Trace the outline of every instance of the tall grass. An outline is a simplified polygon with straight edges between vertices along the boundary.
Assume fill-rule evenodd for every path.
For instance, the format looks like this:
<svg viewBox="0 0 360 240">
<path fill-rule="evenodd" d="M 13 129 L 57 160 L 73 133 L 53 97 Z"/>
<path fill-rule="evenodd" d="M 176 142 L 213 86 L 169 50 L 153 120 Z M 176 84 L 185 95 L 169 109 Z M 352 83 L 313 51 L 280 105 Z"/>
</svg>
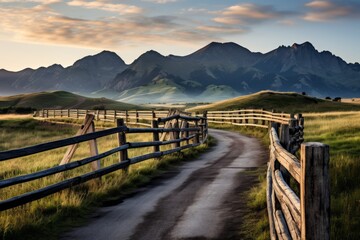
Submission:
<svg viewBox="0 0 360 240">
<path fill-rule="evenodd" d="M 163 157 L 161 161 L 154 159 L 131 165 L 127 172 L 119 171 L 103 176 L 101 180 L 97 179 L 74 187 L 22 206 L 12 209 L 0 212 L 0 236 L 4 239 L 55 239 L 65 226 L 78 224 L 86 213 L 94 207 L 102 204 L 106 201 L 110 202 L 119 201 L 120 197 L 132 189 L 148 181 L 170 164 L 189 158 L 205 150 L 207 146 L 201 146 L 194 149 L 186 150 L 179 154 Z M 65 124 L 58 124 L 27 119 L 21 120 L 0 120 L 0 139 L 8 139 L 0 142 L 0 151 L 17 148 L 74 136 L 79 127 Z M 34 172 L 58 165 L 67 149 L 67 147 L 62 148 L 8 161 L 0 162 L 0 179 L 6 179 L 16 176 Z M 4 200 L 17 195 L 50 185 L 63 179 L 78 176 L 91 171 L 90 165 L 86 165 L 79 168 L 68 171 L 63 174 L 50 176 L 37 180 L 17 185 L 0 190 L 0 199 Z M 117 135 L 108 136 L 97 139 L 99 153 L 106 151 L 117 146 L 118 142 Z M 78 160 L 90 156 L 88 143 L 80 143 L 73 160 Z M 152 134 L 127 134 L 127 141 L 132 142 L 148 141 L 152 140 Z M 101 167 L 108 166 L 119 161 L 119 155 L 115 154 L 101 160 Z M 129 149 L 129 158 L 151 152 L 152 148 Z M 110 122 L 104 126 L 114 126 Z M 162 146 L 162 150 L 170 147 Z"/>
<path fill-rule="evenodd" d="M 355 112 L 351 114 L 339 112 L 334 114 L 305 115 L 306 126 L 305 137 L 306 141 L 317 141 L 325 143 L 330 146 L 331 208 L 331 237 L 334 239 L 360 239 L 360 171 L 360 112 Z"/>
</svg>

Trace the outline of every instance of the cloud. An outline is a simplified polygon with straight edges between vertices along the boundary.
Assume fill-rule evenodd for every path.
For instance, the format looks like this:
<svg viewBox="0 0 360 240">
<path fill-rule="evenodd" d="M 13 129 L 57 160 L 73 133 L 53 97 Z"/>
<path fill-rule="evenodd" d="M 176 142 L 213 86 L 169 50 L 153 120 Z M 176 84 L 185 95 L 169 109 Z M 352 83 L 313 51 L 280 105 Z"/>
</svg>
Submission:
<svg viewBox="0 0 360 240">
<path fill-rule="evenodd" d="M 59 3 L 63 1 L 61 0 L 0 0 L 0 3 L 38 3 L 46 5 L 54 4 L 55 3 Z"/>
<path fill-rule="evenodd" d="M 127 15 L 117 15 L 106 18 L 93 20 L 73 18 L 61 15 L 53 10 L 42 5 L 31 8 L 0 8 L 0 29 L 11 33 L 17 41 L 43 43 L 62 45 L 69 45 L 81 47 L 93 47 L 97 48 L 118 47 L 125 46 L 129 44 L 141 46 L 145 44 L 162 44 L 185 43 L 207 42 L 211 39 L 220 39 L 215 32 L 208 29 L 198 29 L 192 24 L 187 25 L 183 23 L 183 19 L 180 20 L 172 16 L 159 16 Z"/>
<path fill-rule="evenodd" d="M 272 6 L 267 6 L 258 5 L 250 3 L 243 3 L 245 4 L 234 5 L 229 7 L 222 11 L 218 12 L 219 16 L 214 18 L 213 20 L 218 23 L 232 25 L 241 24 L 243 25 L 251 23 L 255 23 L 278 18 L 291 14 L 290 12 L 278 11 Z"/>
<path fill-rule="evenodd" d="M 347 18 L 360 18 L 360 4 L 352 2 L 339 2 L 327 1 L 324 0 L 320 1 L 313 1 L 304 5 L 312 10 L 310 12 L 306 13 L 303 19 L 310 21 L 324 22 L 336 19 Z"/>
<path fill-rule="evenodd" d="M 163 4 L 177 2 L 177 0 L 143 0 L 141 1 L 147 2 L 151 2 L 159 4 Z"/>
<path fill-rule="evenodd" d="M 139 7 L 133 5 L 119 4 L 108 3 L 103 1 L 92 1 L 88 2 L 83 0 L 73 0 L 67 3 L 70 7 L 71 6 L 81 7 L 89 9 L 95 9 L 112 12 L 116 12 L 120 14 L 138 14 L 143 12 L 143 9 Z"/>
<path fill-rule="evenodd" d="M 331 2 L 325 1 L 313 1 L 311 2 L 310 2 L 304 5 L 308 6 L 306 7 L 317 8 L 328 8 L 333 7 L 333 4 Z"/>
<path fill-rule="evenodd" d="M 246 32 L 246 30 L 238 28 L 228 28 L 221 26 L 210 26 L 206 25 L 208 26 L 198 26 L 197 29 L 203 31 L 217 33 L 235 34 L 241 34 Z"/>
</svg>

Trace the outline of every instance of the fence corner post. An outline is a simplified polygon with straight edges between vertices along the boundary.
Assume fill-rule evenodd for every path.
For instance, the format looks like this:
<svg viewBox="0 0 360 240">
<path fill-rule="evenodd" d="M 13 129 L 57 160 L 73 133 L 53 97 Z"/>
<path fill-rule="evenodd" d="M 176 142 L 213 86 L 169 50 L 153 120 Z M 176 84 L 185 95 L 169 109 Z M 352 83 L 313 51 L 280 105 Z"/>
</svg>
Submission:
<svg viewBox="0 0 360 240">
<path fill-rule="evenodd" d="M 301 144 L 301 190 L 300 188 L 301 220 L 302 224 L 301 229 L 301 239 L 323 239 L 325 240 L 330 239 L 330 192 L 329 169 L 329 146 L 325 144 L 314 142 L 310 142 Z"/>
</svg>

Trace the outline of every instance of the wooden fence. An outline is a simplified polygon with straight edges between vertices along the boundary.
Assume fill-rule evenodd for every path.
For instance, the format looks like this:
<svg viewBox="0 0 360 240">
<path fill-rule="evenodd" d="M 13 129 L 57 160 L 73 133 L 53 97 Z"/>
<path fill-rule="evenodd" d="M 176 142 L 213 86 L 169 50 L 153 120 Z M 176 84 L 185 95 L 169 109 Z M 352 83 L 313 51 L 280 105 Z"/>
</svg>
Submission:
<svg viewBox="0 0 360 240">
<path fill-rule="evenodd" d="M 197 146 L 205 142 L 208 135 L 206 118 L 202 117 L 191 117 L 186 115 L 178 114 L 156 119 L 151 122 L 152 128 L 128 128 L 122 118 L 116 119 L 117 125 L 116 127 L 95 132 L 94 124 L 93 120 L 98 116 L 90 114 L 84 115 L 85 121 L 76 136 L 64 139 L 28 147 L 0 152 L 0 161 L 10 161 L 15 158 L 26 156 L 67 146 L 69 146 L 65 155 L 59 166 L 53 167 L 33 173 L 0 180 L 0 189 L 16 185 L 31 181 L 77 168 L 86 164 L 92 164 L 93 171 L 87 173 L 76 177 L 60 181 L 56 183 L 24 194 L 0 201 L 0 211 L 16 207 L 47 196 L 60 191 L 121 169 L 127 169 L 130 165 L 141 162 L 148 159 L 157 158 L 189 148 Z M 117 133 L 119 146 L 115 148 L 102 153 L 98 153 L 96 139 Z M 91 156 L 77 161 L 70 162 L 78 143 L 89 141 Z M 135 133 L 139 134 L 152 133 L 153 137 L 153 141 L 145 142 L 127 142 L 126 137 L 128 133 Z M 152 152 L 131 158 L 128 157 L 128 149 L 138 148 L 153 147 Z M 100 160 L 114 154 L 119 154 L 119 162 L 106 167 L 100 168 Z M 171 149 L 161 151 L 159 147 L 165 145 L 170 145 Z M 46 118 L 48 115 L 52 111 L 46 110 Z M 165 127 L 158 127 L 162 125 Z"/>
<path fill-rule="evenodd" d="M 304 119 L 301 114 L 295 115 L 291 114 L 277 113 L 261 110 L 249 109 L 251 110 L 221 111 L 213 111 L 207 112 L 207 118 L 209 123 L 223 123 L 241 126 L 253 126 L 269 129 L 270 147 L 270 159 L 268 164 L 267 177 L 267 191 L 266 195 L 271 239 L 329 239 L 330 227 L 330 214 L 329 157 L 329 146 L 321 143 L 303 143 Z M 300 148 L 300 160 L 295 156 Z"/>
<path fill-rule="evenodd" d="M 47 118 L 60 118 L 64 117 L 78 119 L 84 119 L 87 114 L 91 114 L 95 116 L 94 120 L 101 121 L 116 122 L 117 119 L 122 118 L 127 125 L 131 124 L 135 124 L 141 126 L 151 127 L 152 121 L 161 118 L 167 117 L 176 113 L 180 113 L 183 115 L 188 115 L 188 113 L 176 111 L 131 111 L 109 110 L 95 110 L 73 109 L 42 109 L 34 113 L 34 117 Z"/>
</svg>

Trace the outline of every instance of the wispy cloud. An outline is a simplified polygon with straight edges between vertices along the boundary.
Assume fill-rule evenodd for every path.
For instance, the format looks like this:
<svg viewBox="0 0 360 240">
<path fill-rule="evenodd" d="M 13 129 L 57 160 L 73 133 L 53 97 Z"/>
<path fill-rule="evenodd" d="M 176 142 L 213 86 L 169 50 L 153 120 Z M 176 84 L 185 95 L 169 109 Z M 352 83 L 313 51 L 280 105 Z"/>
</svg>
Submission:
<svg viewBox="0 0 360 240">
<path fill-rule="evenodd" d="M 303 18 L 308 21 L 324 22 L 336 19 L 345 18 L 360 18 L 360 4 L 352 2 L 336 2 L 330 1 L 321 0 L 317 1 L 312 1 L 304 5 L 310 9 L 310 12 L 306 13 Z"/>
<path fill-rule="evenodd" d="M 231 25 L 242 24 L 255 23 L 278 18 L 287 15 L 291 14 L 288 12 L 280 11 L 276 10 L 273 6 L 266 5 L 266 6 L 262 5 L 258 5 L 249 3 L 242 4 L 231 6 L 222 11 L 218 12 L 218 16 L 213 19 L 216 23 L 227 24 Z"/>
<path fill-rule="evenodd" d="M 181 23 L 183 20 L 177 22 L 178 18 L 171 16 L 146 16 L 142 14 L 135 15 L 131 14 L 111 16 L 107 18 L 93 20 L 73 18 L 65 16 L 44 5 L 40 5 L 30 8 L 0 8 L 0 28 L 13 34 L 18 41 L 40 42 L 54 44 L 102 48 L 109 47 L 113 47 L 117 48 L 131 43 L 132 45 L 157 44 L 160 42 L 164 44 L 191 42 L 204 42 L 213 39 L 219 39 L 214 31 L 209 31 L 209 29 L 197 29 L 194 25 Z M 217 29 L 221 32 L 224 30 Z"/>
<path fill-rule="evenodd" d="M 147 2 L 151 2 L 159 4 L 163 4 L 176 2 L 179 0 L 143 0 L 141 1 Z"/>
<path fill-rule="evenodd" d="M 138 14 L 143 12 L 143 9 L 139 7 L 133 5 L 108 3 L 103 1 L 90 1 L 90 2 L 82 0 L 73 0 L 67 3 L 70 7 L 71 6 L 81 7 L 89 9 L 95 9 L 112 12 L 116 12 L 120 14 Z"/>
<path fill-rule="evenodd" d="M 241 34 L 246 32 L 246 30 L 244 29 L 231 27 L 215 26 L 203 25 L 205 26 L 198 26 L 197 29 L 202 31 L 209 32 L 218 33 L 235 34 Z"/>
</svg>

